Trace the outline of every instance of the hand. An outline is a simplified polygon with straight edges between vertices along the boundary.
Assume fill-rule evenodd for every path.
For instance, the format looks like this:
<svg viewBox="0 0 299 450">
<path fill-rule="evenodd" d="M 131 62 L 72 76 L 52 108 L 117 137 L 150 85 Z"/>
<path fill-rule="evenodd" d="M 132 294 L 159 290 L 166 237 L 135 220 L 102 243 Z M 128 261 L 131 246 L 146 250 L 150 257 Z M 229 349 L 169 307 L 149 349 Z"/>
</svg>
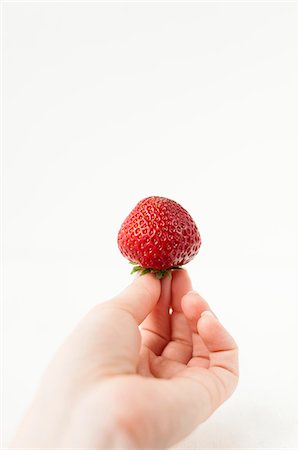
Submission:
<svg viewBox="0 0 299 450">
<path fill-rule="evenodd" d="M 208 418 L 234 391 L 238 380 L 238 360 L 236 343 L 213 314 L 205 300 L 192 289 L 190 280 L 185 270 L 172 271 L 172 279 L 166 277 L 160 282 L 151 274 L 139 277 L 115 298 L 100 304 L 90 311 L 64 343 L 45 373 L 38 393 L 13 442 L 15 448 L 131 448 L 141 449 L 169 447 L 188 435 L 196 426 Z"/>
</svg>

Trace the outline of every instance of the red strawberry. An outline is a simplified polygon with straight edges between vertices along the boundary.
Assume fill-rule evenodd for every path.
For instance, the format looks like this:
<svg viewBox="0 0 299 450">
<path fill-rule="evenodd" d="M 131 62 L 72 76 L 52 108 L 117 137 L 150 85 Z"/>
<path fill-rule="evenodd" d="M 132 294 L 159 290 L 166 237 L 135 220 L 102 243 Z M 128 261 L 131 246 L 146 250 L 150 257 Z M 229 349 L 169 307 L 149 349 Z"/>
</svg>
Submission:
<svg viewBox="0 0 299 450">
<path fill-rule="evenodd" d="M 133 272 L 140 270 L 144 273 L 150 272 L 154 272 L 158 278 L 162 278 L 170 269 L 178 268 L 192 260 L 199 250 L 201 243 L 200 235 L 196 225 L 192 218 L 184 208 L 174 201 L 163 197 L 153 196 L 141 200 L 135 207 L 122 224 L 118 234 L 118 245 L 121 252 L 135 266 L 132 271 Z"/>
</svg>

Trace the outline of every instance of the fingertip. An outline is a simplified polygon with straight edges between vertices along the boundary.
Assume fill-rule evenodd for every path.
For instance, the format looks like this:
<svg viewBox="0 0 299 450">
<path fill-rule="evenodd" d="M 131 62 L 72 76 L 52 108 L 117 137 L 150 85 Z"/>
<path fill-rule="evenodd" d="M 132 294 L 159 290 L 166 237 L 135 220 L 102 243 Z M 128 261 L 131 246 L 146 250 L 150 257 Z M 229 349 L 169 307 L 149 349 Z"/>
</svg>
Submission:
<svg viewBox="0 0 299 450">
<path fill-rule="evenodd" d="M 189 275 L 186 269 L 182 268 L 180 269 L 175 269 L 171 271 L 172 277 L 172 283 L 173 283 L 175 287 L 182 286 L 188 286 L 189 288 L 189 290 L 192 286 L 191 280 Z"/>
<path fill-rule="evenodd" d="M 236 344 L 234 340 L 215 315 L 209 310 L 204 310 L 201 315 L 197 323 L 197 330 L 199 334 L 210 351 L 220 351 L 230 349 L 236 347 Z"/>
<path fill-rule="evenodd" d="M 140 273 L 134 279 L 132 284 L 138 286 L 149 289 L 154 290 L 158 290 L 160 293 L 161 287 L 161 283 L 159 279 L 158 280 L 154 273 L 150 273 L 142 274 Z"/>
<path fill-rule="evenodd" d="M 197 325 L 197 329 L 200 334 L 209 335 L 211 334 L 211 329 L 215 330 L 213 332 L 215 333 L 219 327 L 223 327 L 222 326 L 215 316 L 210 310 L 206 309 L 201 313 L 201 314 L 198 320 Z M 218 324 L 215 323 L 217 320 Z"/>
<path fill-rule="evenodd" d="M 172 270 L 171 296 L 172 294 L 172 309 L 176 312 L 182 312 L 181 302 L 183 297 L 192 287 L 191 281 L 187 271 L 183 269 Z"/>
<path fill-rule="evenodd" d="M 198 320 L 205 309 L 206 311 L 209 307 L 208 303 L 203 299 L 197 291 L 192 290 L 183 295 L 181 303 L 183 312 L 189 320 L 194 320 L 194 319 Z"/>
<path fill-rule="evenodd" d="M 133 315 L 139 325 L 151 311 L 158 302 L 161 292 L 161 283 L 153 274 L 147 273 L 138 277 L 117 296 L 114 299 L 115 305 L 121 306 Z"/>
<path fill-rule="evenodd" d="M 196 315 L 196 304 L 198 300 L 196 291 L 190 291 L 184 295 L 181 300 L 181 304 L 182 310 L 186 317 L 190 320 L 194 319 Z"/>
</svg>

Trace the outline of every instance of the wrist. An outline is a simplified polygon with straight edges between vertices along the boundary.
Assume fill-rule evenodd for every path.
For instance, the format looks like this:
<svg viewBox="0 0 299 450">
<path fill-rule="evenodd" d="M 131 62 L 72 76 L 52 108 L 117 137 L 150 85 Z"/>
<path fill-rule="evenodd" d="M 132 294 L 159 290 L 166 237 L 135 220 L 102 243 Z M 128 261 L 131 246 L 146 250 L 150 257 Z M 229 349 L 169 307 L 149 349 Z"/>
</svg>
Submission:
<svg viewBox="0 0 299 450">
<path fill-rule="evenodd" d="M 105 383 L 82 396 L 70 416 L 69 422 L 61 442 L 61 448 L 98 448 L 115 450 L 124 449 L 140 450 L 143 446 L 138 443 L 137 437 L 134 432 L 136 428 L 135 424 L 132 424 L 128 413 L 119 402 L 115 401 L 112 395 L 107 395 Z"/>
<path fill-rule="evenodd" d="M 39 448 L 41 449 L 50 447 L 54 448 L 58 448 L 61 437 L 61 433 L 66 425 L 68 418 L 68 413 L 69 409 L 62 399 L 60 402 L 53 400 L 49 401 L 45 401 L 37 397 L 32 403 L 26 413 L 21 422 L 13 439 L 11 446 L 13 448 Z"/>
</svg>

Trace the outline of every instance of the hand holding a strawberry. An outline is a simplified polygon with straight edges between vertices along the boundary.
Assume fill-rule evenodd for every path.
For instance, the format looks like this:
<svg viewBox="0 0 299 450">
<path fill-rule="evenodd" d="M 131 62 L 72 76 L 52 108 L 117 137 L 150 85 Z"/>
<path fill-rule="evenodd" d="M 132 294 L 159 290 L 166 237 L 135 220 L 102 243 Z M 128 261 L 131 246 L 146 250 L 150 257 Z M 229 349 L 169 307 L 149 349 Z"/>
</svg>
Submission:
<svg viewBox="0 0 299 450">
<path fill-rule="evenodd" d="M 13 442 L 13 448 L 127 448 L 132 449 L 165 448 L 178 442 L 212 414 L 232 393 L 237 385 L 238 375 L 237 347 L 235 342 L 211 311 L 206 301 L 193 290 L 186 270 L 172 270 L 171 275 L 160 280 L 152 272 L 138 277 L 124 291 L 114 298 L 97 306 L 87 314 L 60 349 L 47 370 L 38 393 Z"/>
<path fill-rule="evenodd" d="M 187 272 L 179 269 L 190 261 L 199 251 L 201 240 L 197 227 L 191 216 L 181 205 L 167 198 L 153 196 L 140 201 L 125 220 L 118 233 L 118 245 L 121 252 L 141 275 L 119 295 L 109 301 L 100 304 L 87 314 L 61 348 L 47 370 L 37 396 L 22 424 L 13 443 L 14 448 L 58 448 L 133 449 L 166 448 L 178 442 L 212 414 L 234 392 L 238 379 L 238 360 L 236 343 L 213 314 L 205 300 L 193 290 Z"/>
</svg>

